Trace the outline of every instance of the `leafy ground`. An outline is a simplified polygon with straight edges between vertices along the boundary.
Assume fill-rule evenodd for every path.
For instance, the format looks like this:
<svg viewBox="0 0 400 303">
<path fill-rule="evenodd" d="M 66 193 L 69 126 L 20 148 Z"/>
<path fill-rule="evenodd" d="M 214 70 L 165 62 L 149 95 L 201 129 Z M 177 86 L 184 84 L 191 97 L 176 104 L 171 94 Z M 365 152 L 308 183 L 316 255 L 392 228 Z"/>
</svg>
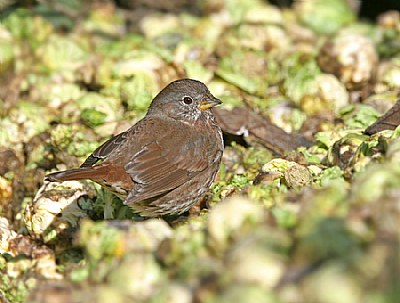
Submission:
<svg viewBox="0 0 400 303">
<path fill-rule="evenodd" d="M 396 103 L 400 89 L 400 14 L 394 11 L 382 14 L 375 23 L 361 22 L 345 0 L 310 0 L 296 2 L 292 8 L 281 10 L 262 1 L 252 0 L 199 1 L 187 11 L 187 1 L 174 1 L 175 5 L 156 6 L 153 2 L 125 1 L 125 10 L 108 1 L 60 1 L 24 5 L 1 14 L 0 36 L 0 302 L 276 302 L 379 303 L 400 301 L 400 137 L 398 110 L 378 128 L 365 130 Z M 43 185 L 43 177 L 48 172 L 78 166 L 93 149 L 112 135 L 124 130 L 144 116 L 152 97 L 169 82 L 185 76 L 206 82 L 212 93 L 224 101 L 220 115 L 226 131 L 237 135 L 226 147 L 218 178 L 205 198 L 183 217 L 146 220 L 136 215 L 117 198 L 90 182 L 71 182 Z M 228 110 L 242 108 L 240 112 Z"/>
</svg>

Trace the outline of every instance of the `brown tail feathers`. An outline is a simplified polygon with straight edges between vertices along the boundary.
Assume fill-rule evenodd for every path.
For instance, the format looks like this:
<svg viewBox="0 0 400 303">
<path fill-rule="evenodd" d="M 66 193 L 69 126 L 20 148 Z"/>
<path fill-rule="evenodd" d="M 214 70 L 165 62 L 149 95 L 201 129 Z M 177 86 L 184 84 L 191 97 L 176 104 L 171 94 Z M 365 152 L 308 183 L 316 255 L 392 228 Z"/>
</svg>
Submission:
<svg viewBox="0 0 400 303">
<path fill-rule="evenodd" d="M 106 164 L 106 165 L 100 164 L 102 165 L 95 165 L 91 167 L 85 167 L 52 173 L 47 175 L 45 178 L 45 181 L 56 182 L 68 181 L 91 180 L 96 182 L 102 185 L 106 184 L 107 189 L 108 188 L 107 184 L 116 184 L 116 188 L 122 187 L 126 190 L 130 190 L 134 188 L 134 183 L 131 177 L 125 170 L 123 166 L 119 165 Z M 116 192 L 120 194 L 121 192 L 117 190 Z"/>
<path fill-rule="evenodd" d="M 63 171 L 53 173 L 49 174 L 45 177 L 45 181 L 56 182 L 68 181 L 77 180 L 93 179 L 95 171 L 91 168 L 77 168 L 79 169 L 74 169 Z"/>
</svg>

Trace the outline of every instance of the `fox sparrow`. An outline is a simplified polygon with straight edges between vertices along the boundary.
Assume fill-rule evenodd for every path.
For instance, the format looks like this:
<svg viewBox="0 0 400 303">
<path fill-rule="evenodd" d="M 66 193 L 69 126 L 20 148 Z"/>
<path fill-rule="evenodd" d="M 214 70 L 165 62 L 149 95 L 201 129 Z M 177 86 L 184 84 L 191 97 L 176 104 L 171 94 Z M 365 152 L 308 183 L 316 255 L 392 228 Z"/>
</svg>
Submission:
<svg viewBox="0 0 400 303">
<path fill-rule="evenodd" d="M 162 90 L 153 100 L 145 117 L 126 131 L 115 136 L 96 149 L 79 168 L 53 173 L 46 176 L 45 180 L 59 182 L 63 181 L 88 179 L 96 182 L 124 199 L 124 204 L 128 205 L 142 215 L 152 217 L 182 213 L 188 210 L 208 189 L 212 183 L 218 170 L 223 151 L 223 142 L 221 129 L 215 121 L 211 108 L 222 102 L 211 94 L 206 86 L 201 82 L 189 79 L 183 79 L 171 83 Z"/>
</svg>

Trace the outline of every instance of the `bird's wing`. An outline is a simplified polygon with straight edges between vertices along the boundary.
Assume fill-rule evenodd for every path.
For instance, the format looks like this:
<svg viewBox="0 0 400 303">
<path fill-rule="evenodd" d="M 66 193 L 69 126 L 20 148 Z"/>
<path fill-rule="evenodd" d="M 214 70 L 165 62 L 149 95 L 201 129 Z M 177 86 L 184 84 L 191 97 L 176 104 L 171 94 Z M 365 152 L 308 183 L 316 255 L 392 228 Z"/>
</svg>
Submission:
<svg viewBox="0 0 400 303">
<path fill-rule="evenodd" d="M 123 132 L 113 137 L 101 145 L 88 157 L 80 167 L 83 168 L 90 167 L 97 163 L 100 160 L 102 160 L 106 158 L 125 141 L 127 136 L 127 132 Z"/>
<path fill-rule="evenodd" d="M 169 129 L 161 136 L 146 145 L 132 157 L 130 162 L 125 165 L 125 169 L 131 176 L 135 183 L 135 187 L 129 195 L 125 203 L 130 204 L 143 200 L 158 196 L 168 192 L 188 181 L 195 175 L 209 167 L 206 155 L 202 154 L 204 146 L 207 142 L 206 136 L 198 135 L 186 131 L 174 132 L 173 129 Z"/>
</svg>

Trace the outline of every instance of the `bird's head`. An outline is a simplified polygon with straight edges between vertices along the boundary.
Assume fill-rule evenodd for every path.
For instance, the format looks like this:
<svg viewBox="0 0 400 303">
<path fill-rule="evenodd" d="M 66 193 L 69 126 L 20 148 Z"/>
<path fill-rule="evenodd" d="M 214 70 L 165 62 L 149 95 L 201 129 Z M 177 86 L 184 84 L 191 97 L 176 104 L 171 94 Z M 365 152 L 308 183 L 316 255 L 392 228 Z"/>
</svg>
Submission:
<svg viewBox="0 0 400 303">
<path fill-rule="evenodd" d="M 221 101 L 212 95 L 205 84 L 199 81 L 190 79 L 183 79 L 172 82 L 163 89 L 153 100 L 148 112 L 150 114 L 155 114 L 166 115 L 174 119 L 181 120 L 187 123 L 194 123 L 201 117 L 207 118 L 207 117 L 212 116 L 211 108 L 222 103 Z"/>
</svg>

